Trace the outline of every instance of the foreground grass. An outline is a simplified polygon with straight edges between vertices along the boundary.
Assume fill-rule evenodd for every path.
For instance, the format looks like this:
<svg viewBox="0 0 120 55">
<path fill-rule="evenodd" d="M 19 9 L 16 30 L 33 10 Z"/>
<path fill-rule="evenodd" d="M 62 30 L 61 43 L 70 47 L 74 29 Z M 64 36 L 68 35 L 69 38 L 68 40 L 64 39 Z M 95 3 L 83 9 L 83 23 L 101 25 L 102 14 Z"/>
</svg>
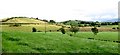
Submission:
<svg viewBox="0 0 120 55">
<path fill-rule="evenodd" d="M 3 52 L 12 53 L 32 53 L 30 52 L 35 53 L 118 53 L 118 43 L 112 42 L 101 41 L 97 40 L 93 40 L 85 38 L 82 38 L 87 36 L 85 36 L 86 34 L 90 37 L 89 33 L 92 33 L 90 32 L 87 33 L 87 32 L 75 34 L 79 36 L 69 36 L 68 34 L 64 34 L 64 35 L 59 32 L 47 32 L 46 34 L 42 32 L 30 33 L 32 32 L 2 32 L 2 36 L 3 44 L 2 42 L 3 48 L 2 46 Z M 111 34 L 110 32 L 106 33 L 108 32 L 104 33 L 105 32 L 101 33 L 98 35 L 103 36 L 102 34 Z M 109 37 L 108 38 L 111 36 L 105 36 L 106 38 Z M 79 34 L 82 34 L 82 37 L 80 37 L 81 35 Z M 116 38 L 115 36 L 114 38 Z"/>
</svg>

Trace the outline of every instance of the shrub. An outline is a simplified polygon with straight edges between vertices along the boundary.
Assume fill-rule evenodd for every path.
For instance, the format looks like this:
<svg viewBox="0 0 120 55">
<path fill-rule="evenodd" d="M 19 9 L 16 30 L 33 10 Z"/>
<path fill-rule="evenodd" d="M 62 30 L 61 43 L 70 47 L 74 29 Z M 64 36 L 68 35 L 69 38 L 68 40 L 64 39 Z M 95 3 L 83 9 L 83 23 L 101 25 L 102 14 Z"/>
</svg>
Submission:
<svg viewBox="0 0 120 55">
<path fill-rule="evenodd" d="M 38 30 L 37 32 L 43 32 L 39 30 Z"/>
<path fill-rule="evenodd" d="M 17 26 L 21 26 L 21 24 L 15 23 L 14 26 L 19 27 Z"/>
<path fill-rule="evenodd" d="M 71 27 L 66 27 L 69 28 Z"/>
<path fill-rule="evenodd" d="M 44 19 L 41 21 L 47 22 L 49 21 Z"/>
<path fill-rule="evenodd" d="M 98 25 L 98 27 L 101 27 L 101 25 Z"/>
<path fill-rule="evenodd" d="M 50 20 L 49 23 L 56 23 L 54 20 Z"/>
<path fill-rule="evenodd" d="M 119 29 L 119 27 L 116 28 Z"/>
<path fill-rule="evenodd" d="M 75 26 L 71 26 L 70 31 L 76 33 L 79 31 L 79 28 Z"/>
<path fill-rule="evenodd" d="M 84 27 L 88 26 L 86 25 L 88 24 L 84 24 Z"/>
<path fill-rule="evenodd" d="M 62 28 L 58 29 L 61 30 L 62 34 L 65 34 L 65 30 L 63 25 Z"/>
<path fill-rule="evenodd" d="M 51 32 L 53 30 L 48 30 Z"/>
<path fill-rule="evenodd" d="M 95 34 L 93 35 L 97 35 L 98 31 L 99 30 L 95 27 L 90 30 Z"/>
<path fill-rule="evenodd" d="M 37 29 L 33 27 L 32 30 L 32 32 L 36 32 L 37 30 Z"/>
<path fill-rule="evenodd" d="M 14 24 L 10 24 L 9 27 L 18 27 L 22 25 L 20 24 L 16 23 Z"/>
<path fill-rule="evenodd" d="M 70 36 L 73 36 L 73 34 L 70 34 Z"/>
<path fill-rule="evenodd" d="M 116 29 L 114 26 L 112 29 Z"/>
<path fill-rule="evenodd" d="M 77 26 L 82 27 L 84 26 L 80 24 Z"/>
<path fill-rule="evenodd" d="M 57 31 L 59 31 L 58 29 Z"/>
</svg>

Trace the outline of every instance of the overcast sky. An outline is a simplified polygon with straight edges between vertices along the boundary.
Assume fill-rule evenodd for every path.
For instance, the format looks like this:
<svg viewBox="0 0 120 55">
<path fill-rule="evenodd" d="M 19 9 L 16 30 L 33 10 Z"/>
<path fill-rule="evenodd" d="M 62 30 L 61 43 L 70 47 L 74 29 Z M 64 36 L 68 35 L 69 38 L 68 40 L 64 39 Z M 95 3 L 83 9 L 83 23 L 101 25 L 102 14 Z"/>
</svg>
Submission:
<svg viewBox="0 0 120 55">
<path fill-rule="evenodd" d="M 80 20 L 85 20 L 87 21 L 94 20 L 107 18 L 106 19 L 110 18 L 108 19 L 117 18 L 118 16 L 118 1 L 120 1 L 120 0 L 0 0 L 0 19 L 10 17 L 20 16 L 33 17 L 37 17 L 41 19 L 45 19 L 49 20 L 51 19 L 57 21 L 73 20 L 75 19 Z"/>
</svg>

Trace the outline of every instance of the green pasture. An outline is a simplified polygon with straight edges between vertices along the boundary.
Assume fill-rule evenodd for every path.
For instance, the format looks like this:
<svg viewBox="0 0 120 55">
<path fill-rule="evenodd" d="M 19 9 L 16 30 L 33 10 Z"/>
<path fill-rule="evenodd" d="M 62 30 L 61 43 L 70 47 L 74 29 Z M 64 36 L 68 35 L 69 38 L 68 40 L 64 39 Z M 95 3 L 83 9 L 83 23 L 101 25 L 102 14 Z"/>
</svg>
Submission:
<svg viewBox="0 0 120 55">
<path fill-rule="evenodd" d="M 45 25 L 24 25 L 17 27 L 9 27 L 9 25 L 1 25 L 2 29 L 1 31 L 14 32 L 14 31 L 21 32 L 32 32 L 32 28 L 34 27 L 38 30 L 36 31 L 45 31 Z M 46 25 L 46 29 L 47 31 L 51 30 L 55 30 L 56 32 L 60 27 L 61 29 L 61 26 L 51 25 Z"/>
<path fill-rule="evenodd" d="M 34 27 L 38 30 L 36 31 L 45 31 L 45 25 L 24 25 L 17 27 L 9 27 L 9 25 L 1 25 L 0 34 L 2 33 L 2 37 L 0 37 L 2 40 L 2 51 L 6 53 L 118 53 L 118 44 L 120 44 L 115 41 L 118 41 L 118 32 L 112 32 L 108 31 L 104 32 L 99 32 L 98 35 L 95 36 L 92 32 L 88 31 L 90 32 L 85 32 L 81 31 L 75 34 L 70 32 L 66 32 L 66 34 L 62 34 L 61 32 L 47 32 L 46 34 L 43 32 L 32 32 L 32 27 Z M 59 29 L 60 28 L 62 27 L 60 26 L 59 26 L 47 24 L 46 26 L 46 30 L 48 31 L 51 30 L 55 30 L 55 31 Z M 101 28 L 109 28 L 116 27 L 118 26 L 101 26 Z M 83 27 L 84 29 L 86 28 L 84 27 Z M 70 36 L 71 35 L 73 36 Z"/>
<path fill-rule="evenodd" d="M 0 27 L 3 29 L 0 29 L 0 31 L 4 31 L 11 32 L 12 30 L 12 32 L 16 31 L 21 32 L 32 32 L 32 28 L 34 27 L 38 30 L 36 31 L 45 31 L 45 24 L 40 24 L 42 25 L 24 25 L 17 27 L 9 27 L 9 25 L 0 25 Z M 48 31 L 51 31 L 49 30 L 56 31 L 62 27 L 60 26 L 48 24 L 46 24 L 46 31 L 50 32 Z M 102 31 L 108 31 L 110 30 L 105 30 L 105 28 L 108 29 L 112 29 L 114 26 L 115 28 L 119 26 L 115 25 L 111 25 L 109 26 L 101 26 L 100 28 L 104 30 Z M 88 28 L 91 29 L 93 27 L 81 27 L 80 30 L 85 29 L 83 30 L 88 30 Z M 68 25 L 66 25 L 66 27 L 71 27 Z"/>
<path fill-rule="evenodd" d="M 3 52 L 12 53 L 118 53 L 118 43 L 114 42 L 111 41 L 114 40 L 118 40 L 117 32 L 101 32 L 96 36 L 92 35 L 94 34 L 90 32 L 80 32 L 76 34 L 72 35 L 74 36 L 69 36 L 70 33 L 64 34 L 63 34 L 60 32 L 47 32 L 46 34 L 43 32 L 33 32 L 35 33 L 29 32 L 2 32 L 2 41 L 3 39 L 2 43 L 3 47 L 2 48 Z M 101 40 L 97 40 L 87 39 L 91 37 L 94 38 L 101 39 Z M 110 41 L 100 41 L 106 39 L 105 40 L 112 40 Z"/>
</svg>

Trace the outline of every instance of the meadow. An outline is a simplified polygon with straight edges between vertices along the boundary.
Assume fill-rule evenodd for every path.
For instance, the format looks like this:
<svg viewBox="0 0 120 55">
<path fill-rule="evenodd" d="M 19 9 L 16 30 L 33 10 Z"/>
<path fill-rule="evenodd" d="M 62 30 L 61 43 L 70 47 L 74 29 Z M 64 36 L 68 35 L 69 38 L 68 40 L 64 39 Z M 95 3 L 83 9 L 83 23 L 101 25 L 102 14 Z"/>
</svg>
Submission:
<svg viewBox="0 0 120 55">
<path fill-rule="evenodd" d="M 2 36 L 3 44 L 2 42 L 3 47 L 3 49 L 2 47 L 3 52 L 12 53 L 118 53 L 118 44 L 120 43 L 113 42 L 112 40 L 117 40 L 117 34 L 119 33 L 115 32 L 103 32 L 98 34 L 98 36 L 92 38 L 102 39 L 101 40 L 89 39 L 88 38 L 93 36 L 91 32 L 80 32 L 76 34 L 78 36 L 70 36 L 67 34 L 63 34 L 59 32 L 47 32 L 46 34 L 43 32 L 34 32 L 36 33 L 28 32 L 2 32 Z M 104 39 L 110 40 L 112 41 L 110 41 L 100 41 Z M 102 35 L 105 34 L 105 36 Z"/>
<path fill-rule="evenodd" d="M 1 40 L 2 38 L 2 41 L 0 40 L 2 43 L 2 50 L 0 50 L 4 53 L 119 53 L 118 48 L 119 50 L 118 44 L 119 46 L 120 42 L 118 39 L 118 29 L 111 29 L 114 27 L 118 27 L 118 25 L 107 25 L 99 27 L 97 27 L 99 31 L 100 32 L 96 35 L 93 34 L 91 30 L 92 26 L 86 27 L 78 27 L 81 29 L 75 34 L 71 32 L 70 32 L 68 27 L 70 27 L 70 25 L 65 25 L 66 34 L 62 34 L 61 31 L 56 31 L 59 30 L 62 26 L 59 25 L 46 23 L 46 30 L 47 32 L 45 34 L 45 22 L 36 20 L 36 19 L 23 19 L 19 18 L 21 19 L 11 19 L 5 22 L 7 23 L 18 22 L 18 21 L 22 23 L 39 22 L 42 24 L 35 24 L 25 25 L 25 24 L 17 27 L 15 26 L 10 26 L 10 24 L 7 24 L 1 25 L 0 34 L 3 37 L 0 37 Z M 37 32 L 32 32 L 32 28 L 35 27 L 37 30 Z"/>
</svg>

